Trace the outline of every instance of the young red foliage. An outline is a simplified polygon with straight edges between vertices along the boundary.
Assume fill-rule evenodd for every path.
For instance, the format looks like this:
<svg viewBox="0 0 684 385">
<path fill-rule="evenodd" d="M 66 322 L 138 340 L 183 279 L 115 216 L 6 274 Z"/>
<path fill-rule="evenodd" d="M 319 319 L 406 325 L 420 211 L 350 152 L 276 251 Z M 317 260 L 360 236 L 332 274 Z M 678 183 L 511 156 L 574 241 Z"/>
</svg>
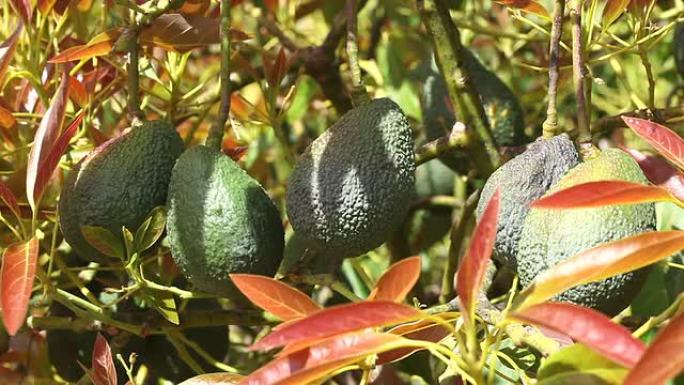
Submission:
<svg viewBox="0 0 684 385">
<path fill-rule="evenodd" d="M 488 263 L 491 257 L 493 245 L 495 241 L 500 200 L 500 192 L 498 188 L 489 202 L 474 231 L 467 254 L 463 257 L 458 270 L 456 280 L 456 290 L 466 315 L 472 318 L 474 311 L 476 302 Z"/>
<path fill-rule="evenodd" d="M 519 307 L 542 302 L 575 286 L 597 281 L 616 275 L 632 271 L 663 259 L 684 248 L 684 231 L 655 231 L 640 234 L 600 245 L 582 252 L 557 264 L 539 275 L 532 284 L 521 293 L 522 302 Z"/>
<path fill-rule="evenodd" d="M 604 7 L 603 16 L 603 25 L 607 27 L 611 24 L 623 13 L 630 2 L 630 0 L 607 0 Z"/>
<path fill-rule="evenodd" d="M 97 35 L 84 45 L 76 46 L 68 48 L 49 59 L 49 63 L 63 63 L 72 61 L 88 59 L 109 54 L 112 50 L 116 41 L 120 36 L 123 31 L 119 28 L 103 32 Z"/>
<path fill-rule="evenodd" d="M 684 371 L 684 323 L 684 313 L 680 313 L 677 317 L 671 320 L 669 324 L 662 330 L 658 334 L 634 368 L 630 372 L 624 382 L 624 385 L 660 385 Z"/>
<path fill-rule="evenodd" d="M 421 257 L 415 256 L 401 260 L 390 267 L 379 279 L 367 299 L 369 300 L 402 302 L 416 283 L 420 275 L 421 269 Z"/>
<path fill-rule="evenodd" d="M 21 16 L 23 22 L 27 25 L 31 23 L 32 17 L 32 9 L 30 0 L 12 0 L 9 2 L 13 9 Z"/>
<path fill-rule="evenodd" d="M 83 108 L 87 105 L 89 100 L 89 96 L 87 91 L 84 85 L 77 79 L 75 77 L 69 76 L 69 88 L 68 93 L 71 100 L 77 105 L 82 108 Z"/>
<path fill-rule="evenodd" d="M 657 186 L 648 185 L 616 180 L 614 181 L 602 181 L 583 183 L 558 191 L 550 195 L 541 198 L 535 201 L 530 205 L 533 207 L 552 208 L 577 208 L 598 207 L 608 205 L 614 205 L 633 204 L 660 201 L 676 201 L 676 198 L 671 195 L 667 190 Z"/>
<path fill-rule="evenodd" d="M 656 123 L 643 119 L 623 116 L 624 122 L 638 135 L 654 147 L 658 152 L 677 166 L 680 170 L 684 170 L 684 140 L 678 134 L 666 127 Z"/>
<path fill-rule="evenodd" d="M 505 6 L 522 10 L 523 11 L 535 14 L 544 18 L 549 18 L 548 10 L 538 2 L 534 0 L 497 0 L 496 2 Z"/>
<path fill-rule="evenodd" d="M 8 333 L 12 336 L 16 334 L 23 324 L 28 310 L 28 305 L 34 280 L 39 249 L 38 239 L 34 237 L 24 243 L 16 243 L 9 246 L 3 254 L 2 265 L 0 269 L 0 303 L 2 310 L 2 316 L 3 322 Z"/>
<path fill-rule="evenodd" d="M 98 332 L 92 353 L 92 364 L 91 379 L 94 385 L 117 385 L 117 374 L 113 358 L 110 347 L 106 339 Z"/>
<path fill-rule="evenodd" d="M 0 81 L 4 80 L 4 76 L 11 60 L 14 59 L 14 54 L 16 50 L 16 44 L 22 30 L 23 25 L 19 24 L 15 29 L 13 33 L 0 45 Z"/>
<path fill-rule="evenodd" d="M 232 281 L 245 296 L 256 305 L 285 321 L 293 320 L 302 318 L 319 311 L 321 307 L 309 297 L 303 293 L 277 280 L 265 276 L 246 274 L 231 274 L 230 277 Z"/>
<path fill-rule="evenodd" d="M 407 339 L 425 341 L 437 343 L 452 333 L 448 328 L 431 320 L 421 320 L 419 321 L 400 325 L 389 330 L 388 333 L 400 335 Z M 375 364 L 380 365 L 398 361 L 420 350 L 420 348 L 406 347 L 388 351 L 378 355 Z"/>
<path fill-rule="evenodd" d="M 406 345 L 410 345 L 410 341 L 394 334 L 371 332 L 366 331 L 329 338 L 314 345 L 288 355 L 276 359 L 254 372 L 242 381 L 239 385 L 266 385 L 307 384 L 330 375 L 334 371 L 358 361 L 370 355 L 393 349 L 399 348 Z"/>
<path fill-rule="evenodd" d="M 638 362 L 645 350 L 643 342 L 633 337 L 627 329 L 613 322 L 607 317 L 598 311 L 568 303 L 556 303 L 552 302 L 535 305 L 513 313 L 511 317 L 533 324 L 543 326 L 565 334 L 612 360 L 626 367 L 632 367 Z"/>
<path fill-rule="evenodd" d="M 28 159 L 26 182 L 26 192 L 29 204 L 35 212 L 37 208 L 37 202 L 43 191 L 44 185 L 38 185 L 42 166 L 50 155 L 55 144 L 60 134 L 64 119 L 67 101 L 69 80 L 65 71 L 62 75 L 61 83 L 54 96 L 49 107 L 45 113 L 37 130 L 34 139 Z"/>
<path fill-rule="evenodd" d="M 0 182 L 0 200 L 2 200 L 6 207 L 8 207 L 16 217 L 17 219 L 21 219 L 21 212 L 20 207 L 14 194 L 4 183 Z"/>
<path fill-rule="evenodd" d="M 681 201 L 684 201 L 684 174 L 675 168 L 668 162 L 657 156 L 646 155 L 636 150 L 628 149 L 623 149 L 633 157 L 637 162 L 648 179 L 654 184 L 664 188 Z"/>
<path fill-rule="evenodd" d="M 386 326 L 419 319 L 423 313 L 416 309 L 405 305 L 383 301 L 365 301 L 361 302 L 330 307 L 310 315 L 305 318 L 293 321 L 274 331 L 252 346 L 250 350 L 267 350 L 291 344 L 300 343 L 306 341 L 315 341 L 332 336 L 370 328 Z"/>
</svg>

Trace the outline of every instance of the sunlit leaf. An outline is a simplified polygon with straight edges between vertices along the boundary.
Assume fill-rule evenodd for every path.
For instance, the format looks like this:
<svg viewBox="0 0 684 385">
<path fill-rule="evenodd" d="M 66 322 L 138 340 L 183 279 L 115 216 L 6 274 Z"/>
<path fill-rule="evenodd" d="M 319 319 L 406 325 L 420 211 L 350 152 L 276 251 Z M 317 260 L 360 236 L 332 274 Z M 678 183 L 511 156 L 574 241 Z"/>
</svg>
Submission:
<svg viewBox="0 0 684 385">
<path fill-rule="evenodd" d="M 657 156 L 646 155 L 636 150 L 630 149 L 623 149 L 635 159 L 648 179 L 654 184 L 664 188 L 680 200 L 684 202 L 684 174 L 675 168 L 668 162 Z"/>
<path fill-rule="evenodd" d="M 84 45 L 77 46 L 66 49 L 54 56 L 48 61 L 51 63 L 62 63 L 71 61 L 89 59 L 95 57 L 109 54 L 112 50 L 117 39 L 120 37 L 122 31 L 120 28 L 106 31 L 97 35 Z"/>
<path fill-rule="evenodd" d="M 546 9 L 538 2 L 534 0 L 497 0 L 496 2 L 503 5 L 507 7 L 518 9 L 522 11 L 534 14 L 548 19 L 549 15 Z"/>
<path fill-rule="evenodd" d="M 16 243 L 9 246 L 3 253 L 2 265 L 0 268 L 0 303 L 2 310 L 1 315 L 7 332 L 12 336 L 16 334 L 23 324 L 27 314 L 29 301 L 35 275 L 39 248 L 38 238 L 34 237 L 24 243 Z"/>
<path fill-rule="evenodd" d="M 37 208 L 37 202 L 42 192 L 41 187 L 45 187 L 38 184 L 41 172 L 41 167 L 50 155 L 55 144 L 60 135 L 60 133 L 64 119 L 67 101 L 68 79 L 66 72 L 62 74 L 62 79 L 60 85 L 52 99 L 49 107 L 45 113 L 35 134 L 28 160 L 26 182 L 26 192 L 28 201 L 34 212 Z"/>
<path fill-rule="evenodd" d="M 324 378 L 336 370 L 358 361 L 370 355 L 393 349 L 411 345 L 410 341 L 394 334 L 371 332 L 359 332 L 361 333 L 348 334 L 327 339 L 313 346 L 274 360 L 256 371 L 240 382 L 240 385 L 285 385 L 308 384 L 315 380 Z"/>
<path fill-rule="evenodd" d="M 22 24 L 20 23 L 15 29 L 13 33 L 0 45 L 0 84 L 4 80 L 4 76 L 8 67 L 14 56 L 16 49 L 16 44 L 22 30 Z"/>
<path fill-rule="evenodd" d="M 92 353 L 92 365 L 91 378 L 94 385 L 117 385 L 117 374 L 110 347 L 106 340 L 102 335 L 98 333 Z"/>
<path fill-rule="evenodd" d="M 285 321 L 299 319 L 319 311 L 321 307 L 308 296 L 286 284 L 272 278 L 259 275 L 241 274 L 231 274 L 230 277 L 232 281 L 245 296 L 256 305 Z"/>
<path fill-rule="evenodd" d="M 69 88 L 68 92 L 69 96 L 73 102 L 77 105 L 82 108 L 87 105 L 89 100 L 89 96 L 87 91 L 84 85 L 78 80 L 75 77 L 69 76 Z"/>
<path fill-rule="evenodd" d="M 137 230 L 134 238 L 135 240 L 135 252 L 142 252 L 153 246 L 161 236 L 164 230 L 166 222 L 166 211 L 164 206 L 158 206 L 153 209 L 145 220 Z"/>
<path fill-rule="evenodd" d="M 422 320 L 414 322 L 400 325 L 389 330 L 388 333 L 400 335 L 408 339 L 414 340 L 427 341 L 436 343 L 442 340 L 451 334 L 451 331 L 445 326 L 430 320 Z M 422 349 L 419 348 L 405 347 L 398 349 L 392 350 L 379 354 L 376 360 L 376 366 L 398 361 Z"/>
<path fill-rule="evenodd" d="M 125 251 L 122 243 L 120 239 L 108 230 L 102 227 L 92 226 L 83 226 L 81 229 L 82 234 L 88 243 L 101 253 L 105 255 L 124 259 L 125 255 Z"/>
<path fill-rule="evenodd" d="M 624 378 L 628 370 L 623 368 L 621 369 L 598 369 L 586 371 L 576 371 L 564 373 L 536 382 L 536 385 L 575 385 L 579 384 L 584 385 L 621 385 Z"/>
<path fill-rule="evenodd" d="M 390 267 L 379 279 L 368 297 L 368 300 L 402 302 L 416 283 L 419 278 L 421 270 L 421 257 L 415 256 L 401 260 Z"/>
<path fill-rule="evenodd" d="M 541 198 L 531 204 L 532 207 L 565 209 L 576 208 L 598 207 L 608 205 L 616 205 L 633 204 L 660 201 L 676 201 L 676 198 L 671 195 L 668 191 L 660 187 L 655 186 L 617 180 L 612 181 L 600 181 L 584 183 L 572 186 Z"/>
<path fill-rule="evenodd" d="M 626 367 L 632 367 L 638 362 L 645 350 L 644 343 L 632 336 L 626 328 L 613 322 L 608 317 L 597 311 L 569 303 L 544 303 L 529 307 L 513 313 L 511 317 L 533 324 L 550 328 L 568 335 L 575 340 L 581 342 L 598 353 Z"/>
<path fill-rule="evenodd" d="M 637 364 L 631 371 L 625 380 L 624 385 L 660 385 L 684 371 L 684 333 L 684 313 L 680 313 L 676 318 L 672 319 L 668 325 L 660 331 L 645 353 Z"/>
<path fill-rule="evenodd" d="M 622 118 L 627 125 L 638 135 L 654 147 L 659 153 L 672 162 L 681 170 L 684 170 L 684 140 L 676 133 L 668 128 L 659 124 L 643 119 L 623 116 Z"/>
<path fill-rule="evenodd" d="M 180 324 L 180 319 L 173 294 L 166 291 L 152 290 L 148 290 L 144 298 L 151 303 L 152 306 L 168 321 L 173 324 L 178 325 Z"/>
<path fill-rule="evenodd" d="M 21 211 L 19 205 L 15 196 L 13 192 L 4 183 L 0 182 L 0 200 L 10 209 L 17 219 L 21 219 Z"/>
<path fill-rule="evenodd" d="M 20 15 L 23 21 L 27 25 L 31 24 L 32 17 L 32 9 L 30 0 L 10 0 L 10 4 L 13 9 Z"/>
<path fill-rule="evenodd" d="M 635 270 L 653 263 L 667 257 L 684 248 L 684 231 L 659 231 L 657 232 L 648 232 L 596 246 L 563 261 L 543 272 L 521 294 L 519 307 L 544 301 L 573 287 L 587 283 L 599 281 L 609 277 Z"/>
<path fill-rule="evenodd" d="M 210 6 L 211 0 L 185 0 L 179 10 L 180 13 L 186 15 L 204 15 Z"/>
<path fill-rule="evenodd" d="M 603 22 L 604 28 L 612 24 L 625 10 L 627 6 L 630 2 L 630 0 L 607 0 L 604 8 L 603 15 Z"/>
<path fill-rule="evenodd" d="M 4 108 L 0 106 L 0 128 L 2 128 L 3 136 L 9 141 L 13 140 L 13 136 L 10 130 L 15 127 L 17 121 L 16 120 L 11 112 Z"/>
<path fill-rule="evenodd" d="M 461 261 L 457 274 L 456 285 L 456 290 L 463 307 L 465 314 L 472 317 L 479 292 L 483 281 L 487 266 L 490 260 L 496 235 L 500 198 L 500 191 L 498 188 L 488 203 L 474 231 L 468 251 Z"/>
<path fill-rule="evenodd" d="M 168 50 L 177 51 L 186 51 L 198 47 L 220 43 L 219 34 L 219 20 L 215 18 L 206 17 L 198 15 L 183 15 L 179 13 L 165 14 L 156 19 L 151 25 L 143 30 L 140 35 L 140 40 L 142 44 L 154 45 Z M 230 36 L 232 41 L 240 41 L 245 40 L 249 37 L 242 31 L 231 29 Z"/>
<path fill-rule="evenodd" d="M 221 372 L 222 373 L 209 373 L 196 376 L 186 380 L 180 383 L 179 385 L 236 385 L 245 378 L 242 376 L 237 374 Z"/>
<path fill-rule="evenodd" d="M 422 312 L 414 308 L 404 305 L 390 302 L 378 301 L 366 301 L 330 307 L 310 315 L 305 318 L 293 321 L 266 336 L 250 348 L 254 350 L 267 350 L 290 344 L 309 340 L 314 341 L 331 336 L 374 327 L 381 327 L 417 319 L 422 316 Z"/>
</svg>

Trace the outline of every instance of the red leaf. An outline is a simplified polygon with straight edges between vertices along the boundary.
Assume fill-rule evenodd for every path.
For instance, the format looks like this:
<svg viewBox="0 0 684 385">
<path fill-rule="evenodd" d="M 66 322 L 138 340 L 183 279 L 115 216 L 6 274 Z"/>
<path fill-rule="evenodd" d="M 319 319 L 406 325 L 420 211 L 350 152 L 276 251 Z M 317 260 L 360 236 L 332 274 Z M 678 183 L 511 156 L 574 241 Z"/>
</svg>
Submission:
<svg viewBox="0 0 684 385">
<path fill-rule="evenodd" d="M 537 15 L 548 19 L 549 15 L 546 9 L 538 2 L 534 0 L 498 0 L 496 2 L 505 6 L 522 10 L 522 11 L 532 13 Z"/>
<path fill-rule="evenodd" d="M 48 109 L 45 113 L 36 132 L 28 160 L 26 183 L 26 190 L 28 201 L 34 211 L 36 210 L 38 201 L 43 191 L 44 185 L 38 185 L 38 181 L 42 172 L 41 168 L 45 161 L 50 155 L 53 147 L 60 134 L 60 132 L 63 122 L 67 102 L 68 76 L 65 71 L 62 76 L 62 81 L 54 96 Z"/>
<path fill-rule="evenodd" d="M 27 243 L 16 243 L 9 246 L 3 254 L 3 259 L 0 274 L 0 303 L 2 310 L 2 318 L 7 332 L 12 336 L 16 334 L 23 324 L 28 310 L 29 299 L 32 291 L 36 268 L 39 246 L 37 238 L 33 237 Z"/>
<path fill-rule="evenodd" d="M 672 162 L 681 170 L 684 170 L 684 140 L 673 131 L 666 127 L 647 120 L 631 117 L 622 116 L 622 120 L 638 135 L 654 147 L 659 153 Z"/>
<path fill-rule="evenodd" d="M 309 297 L 297 290 L 277 280 L 265 276 L 245 274 L 231 274 L 230 277 L 232 281 L 245 296 L 258 306 L 285 321 L 299 319 L 321 310 L 321 307 Z"/>
<path fill-rule="evenodd" d="M 113 29 L 101 33 L 97 35 L 84 45 L 77 46 L 68 48 L 51 58 L 48 62 L 53 63 L 62 63 L 71 61 L 89 59 L 95 57 L 109 54 L 113 48 L 114 44 L 121 34 L 121 29 Z"/>
<path fill-rule="evenodd" d="M 16 28 L 12 34 L 0 46 L 0 82 L 2 82 L 5 74 L 10 62 L 14 58 L 14 54 L 16 50 L 16 43 L 20 34 L 22 30 L 22 24 L 20 23 Z"/>
<path fill-rule="evenodd" d="M 381 327 L 417 319 L 422 316 L 422 312 L 414 308 L 404 305 L 390 302 L 378 301 L 366 301 L 362 302 L 335 306 L 322 310 L 303 319 L 293 321 L 266 336 L 250 348 L 254 350 L 267 350 L 290 344 L 309 340 L 313 341 L 336 335 L 374 327 Z"/>
<path fill-rule="evenodd" d="M 482 216 L 474 231 L 467 254 L 464 257 L 460 264 L 456 279 L 456 290 L 464 309 L 464 314 L 472 317 L 476 302 L 486 270 L 487 265 L 491 257 L 493 245 L 495 240 L 497 227 L 497 218 L 499 209 L 500 197 L 500 192 L 498 188 L 488 203 Z"/>
<path fill-rule="evenodd" d="M 276 359 L 254 372 L 242 381 L 240 385 L 290 385 L 308 384 L 325 377 L 336 370 L 358 361 L 370 355 L 384 351 L 401 347 L 405 345 L 410 345 L 410 341 L 394 334 L 371 332 L 359 332 L 361 333 L 348 334 L 327 339 L 310 347 Z"/>
<path fill-rule="evenodd" d="M 180 13 L 186 15 L 204 15 L 208 9 L 210 5 L 211 1 L 209 0 L 184 0 L 183 4 L 179 10 Z"/>
<path fill-rule="evenodd" d="M 684 313 L 680 313 L 678 317 L 670 321 L 669 325 L 659 332 L 655 339 L 648 348 L 640 360 L 628 375 L 623 384 L 626 385 L 661 385 L 684 370 L 684 332 Z"/>
<path fill-rule="evenodd" d="M 167 50 L 176 51 L 186 51 L 198 47 L 220 43 L 219 34 L 219 22 L 218 18 L 206 17 L 199 15 L 185 15 L 178 13 L 171 13 L 162 15 L 154 20 L 151 25 L 143 30 L 140 35 L 140 40 L 142 44 L 156 46 Z M 239 30 L 231 29 L 230 34 L 231 41 L 242 41 L 250 38 L 247 34 Z"/>
<path fill-rule="evenodd" d="M 208 373 L 195 376 L 184 381 L 178 385 L 236 385 L 246 377 L 232 373 L 220 372 L 218 373 Z"/>
<path fill-rule="evenodd" d="M 21 17 L 23 21 L 27 25 L 31 23 L 32 16 L 32 12 L 30 0 L 10 0 L 10 4 L 14 9 Z"/>
<path fill-rule="evenodd" d="M 416 322 L 400 325 L 388 331 L 390 333 L 400 335 L 408 339 L 414 340 L 427 341 L 436 343 L 442 340 L 452 333 L 449 329 L 442 325 L 430 320 L 421 320 Z M 421 348 L 403 347 L 403 348 L 387 351 L 378 355 L 375 364 L 380 365 L 398 361 L 422 349 Z"/>
<path fill-rule="evenodd" d="M 597 281 L 643 267 L 667 257 L 680 250 L 684 249 L 684 231 L 654 231 L 640 234 L 600 245 L 582 252 L 561 262 L 540 274 L 531 285 L 522 292 L 519 307 L 544 301 L 575 286 Z"/>
<path fill-rule="evenodd" d="M 78 80 L 75 77 L 69 76 L 69 87 L 68 94 L 72 101 L 80 107 L 83 108 L 88 104 L 89 99 L 89 95 L 84 85 Z"/>
<path fill-rule="evenodd" d="M 531 204 L 532 207 L 536 207 L 556 209 L 564 208 L 568 209 L 575 208 L 598 207 L 608 205 L 616 205 L 633 204 L 658 201 L 677 201 L 666 189 L 655 186 L 616 180 L 614 181 L 602 181 L 583 183 L 556 192 L 550 195 L 541 198 Z"/>
<path fill-rule="evenodd" d="M 92 367 L 91 378 L 94 385 L 117 385 L 117 374 L 110 347 L 106 339 L 98 332 L 92 354 Z"/>
<path fill-rule="evenodd" d="M 18 203 L 16 198 L 14 194 L 4 183 L 0 182 L 0 198 L 3 202 L 13 213 L 17 219 L 21 219 L 21 211 Z"/>
<path fill-rule="evenodd" d="M 607 317 L 598 311 L 568 303 L 555 303 L 551 302 L 533 306 L 512 314 L 512 317 L 529 323 L 546 327 L 565 334 L 587 346 L 598 353 L 626 367 L 632 367 L 638 362 L 645 350 L 644 343 L 631 335 L 627 329 L 613 322 Z"/>
<path fill-rule="evenodd" d="M 17 122 L 15 118 L 11 112 L 0 106 L 0 133 L 6 142 L 14 143 L 16 136 L 16 131 L 14 128 Z"/>
<path fill-rule="evenodd" d="M 421 257 L 415 256 L 401 260 L 393 265 L 380 277 L 367 300 L 402 302 L 416 283 L 420 275 L 421 269 Z"/>
<path fill-rule="evenodd" d="M 630 2 L 630 0 L 607 0 L 603 13 L 603 22 L 604 28 L 612 24 L 625 10 L 627 6 Z"/>
<path fill-rule="evenodd" d="M 628 149 L 622 149 L 633 157 L 637 162 L 646 176 L 651 182 L 668 190 L 669 192 L 680 200 L 684 201 L 684 175 L 669 163 L 658 156 L 652 156 L 644 154 L 636 150 Z"/>
</svg>

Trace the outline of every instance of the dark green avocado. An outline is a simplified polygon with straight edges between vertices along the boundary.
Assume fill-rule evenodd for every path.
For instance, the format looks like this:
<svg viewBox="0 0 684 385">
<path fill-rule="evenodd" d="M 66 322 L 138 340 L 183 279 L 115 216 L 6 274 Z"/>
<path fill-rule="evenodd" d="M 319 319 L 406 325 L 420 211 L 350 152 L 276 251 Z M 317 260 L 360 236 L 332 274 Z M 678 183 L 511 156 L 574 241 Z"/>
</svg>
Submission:
<svg viewBox="0 0 684 385">
<path fill-rule="evenodd" d="M 325 255 L 331 258 L 342 258 L 360 255 L 381 245 L 386 239 L 401 223 L 413 196 L 415 179 L 414 142 L 411 129 L 407 119 L 398 105 L 386 98 L 381 98 L 357 107 L 349 111 L 311 144 L 300 157 L 290 177 L 286 200 L 288 213 L 293 229 Z"/>
<path fill-rule="evenodd" d="M 174 167 L 169 188 L 167 207 L 168 213 L 167 230 L 173 258 L 188 280 L 200 290 L 221 296 L 232 297 L 236 290 L 228 277 L 232 273 L 248 273 L 274 276 L 283 258 L 284 232 L 279 212 L 262 187 L 229 157 L 216 150 L 203 146 L 197 146 L 183 153 Z"/>
<path fill-rule="evenodd" d="M 165 121 L 146 121 L 120 136 L 103 143 L 83 159 L 67 177 L 61 194 L 58 208 L 61 228 L 65 239 L 82 258 L 91 261 L 103 261 L 107 258 L 90 245 L 84 238 L 81 232 L 81 226 L 96 226 L 105 228 L 117 236 L 122 236 L 122 225 L 133 231 L 138 228 L 153 208 L 164 205 L 172 169 L 176 160 L 183 151 L 183 142 L 171 124 Z"/>
<path fill-rule="evenodd" d="M 525 221 L 519 244 L 517 258 L 520 281 L 524 285 L 530 284 L 539 273 L 564 260 L 592 247 L 647 231 L 656 230 L 655 206 L 652 202 L 643 204 L 615 205 L 595 208 L 558 210 L 535 208 L 530 211 Z M 639 291 L 648 273 L 648 268 L 638 270 L 609 278 L 605 280 L 576 287 L 561 294 L 557 299 L 571 302 L 595 309 L 614 316 L 627 306 Z M 603 150 L 598 156 L 585 161 L 571 170 L 554 186 L 546 193 L 549 194 L 582 183 L 606 180 L 620 180 L 646 184 L 648 181 L 636 162 L 626 153 L 618 149 Z"/>
</svg>

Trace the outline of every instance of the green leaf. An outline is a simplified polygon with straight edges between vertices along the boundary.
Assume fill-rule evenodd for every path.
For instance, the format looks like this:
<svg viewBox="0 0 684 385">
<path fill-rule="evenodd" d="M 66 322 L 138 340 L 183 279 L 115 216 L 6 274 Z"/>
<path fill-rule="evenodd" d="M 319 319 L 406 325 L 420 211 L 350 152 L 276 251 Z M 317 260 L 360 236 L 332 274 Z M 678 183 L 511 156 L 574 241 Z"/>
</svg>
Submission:
<svg viewBox="0 0 684 385">
<path fill-rule="evenodd" d="M 179 325 L 179 317 L 173 295 L 169 292 L 146 289 L 148 291 L 145 296 L 147 301 L 168 321 L 176 325 Z"/>
<path fill-rule="evenodd" d="M 124 226 L 122 226 L 122 231 L 125 247 L 126 253 L 126 255 L 129 259 L 134 253 L 135 255 L 134 241 L 134 237 L 130 230 L 128 229 Z"/>
<path fill-rule="evenodd" d="M 560 374 L 537 382 L 537 385 L 621 385 L 627 373 L 627 369 L 596 369 L 582 372 L 569 372 Z"/>
<path fill-rule="evenodd" d="M 123 260 L 125 256 L 125 251 L 122 244 L 121 239 L 116 236 L 106 229 L 106 228 L 94 226 L 81 226 L 81 232 L 88 243 L 100 252 L 105 255 L 119 258 Z"/>
<path fill-rule="evenodd" d="M 151 211 L 147 218 L 137 230 L 135 236 L 134 246 L 135 252 L 140 253 L 148 249 L 154 245 L 161 236 L 164 230 L 166 222 L 166 209 L 162 206 L 158 206 Z"/>
<path fill-rule="evenodd" d="M 624 369 L 622 366 L 606 358 L 590 349 L 582 344 L 574 344 L 560 350 L 546 359 L 541 366 L 538 372 L 538 378 L 540 382 L 561 375 L 577 374 L 579 372 L 589 372 L 593 373 L 598 371 Z M 549 382 L 549 384 L 561 384 L 566 382 Z M 585 382 L 588 384 L 599 383 L 597 382 Z M 624 370 L 623 376 L 626 375 L 626 370 Z M 584 382 L 577 382 L 583 384 Z"/>
</svg>

